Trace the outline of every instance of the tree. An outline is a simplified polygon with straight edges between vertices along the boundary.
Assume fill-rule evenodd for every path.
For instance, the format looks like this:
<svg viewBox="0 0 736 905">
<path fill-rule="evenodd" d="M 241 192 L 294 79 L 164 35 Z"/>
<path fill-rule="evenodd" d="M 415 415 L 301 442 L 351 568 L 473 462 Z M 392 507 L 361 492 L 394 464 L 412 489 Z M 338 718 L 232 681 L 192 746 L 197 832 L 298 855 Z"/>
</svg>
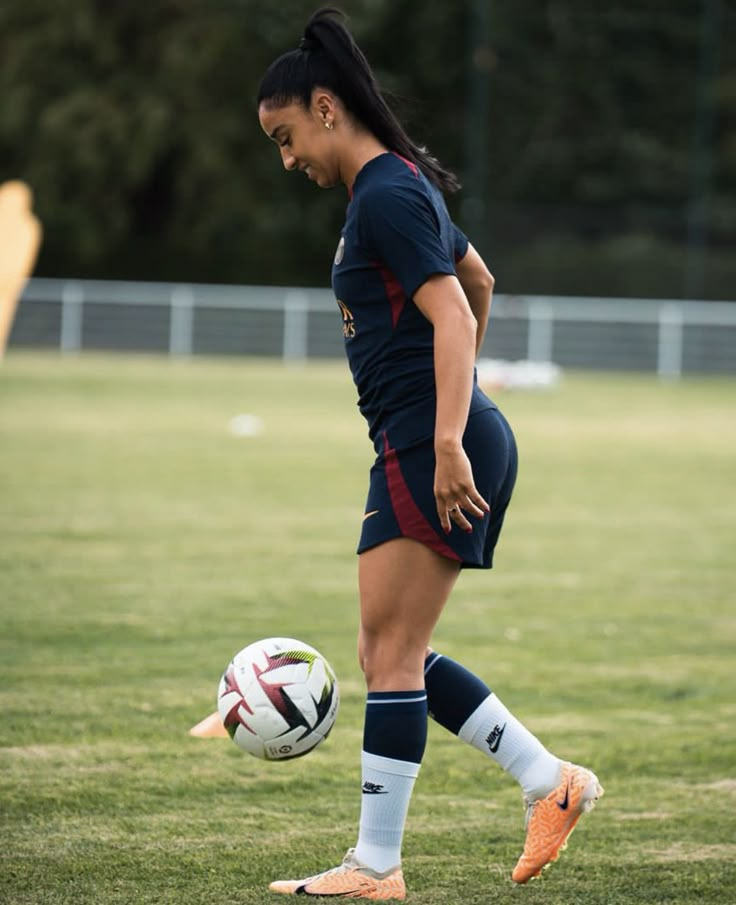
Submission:
<svg viewBox="0 0 736 905">
<path fill-rule="evenodd" d="M 466 182 L 468 190 L 450 201 L 451 210 L 492 263 L 504 291 L 619 292 L 626 294 L 680 294 L 691 204 L 698 88 L 710 104 L 708 199 L 704 234 L 709 242 L 705 294 L 732 298 L 736 264 L 731 253 L 736 225 L 736 62 L 725 51 L 736 30 L 736 8 L 726 0 L 622 0 L 599 11 L 580 0 L 466 0 L 457 4 L 423 4 L 413 0 L 349 0 L 345 4 L 354 31 L 413 137 L 424 143 Z M 316 3 L 295 0 L 260 5 L 250 0 L 125 0 L 4 0 L 0 12 L 0 179 L 24 178 L 32 185 L 46 237 L 38 271 L 44 274 L 235 282 L 326 284 L 347 198 L 340 190 L 323 194 L 295 174 L 283 174 L 278 157 L 260 132 L 253 100 L 261 73 L 277 55 L 297 45 L 303 25 Z M 717 4 L 720 16 L 713 80 L 699 81 L 703 4 Z M 476 34 L 479 9 L 487 20 L 488 35 Z M 467 204 L 478 193 L 481 207 Z"/>
</svg>

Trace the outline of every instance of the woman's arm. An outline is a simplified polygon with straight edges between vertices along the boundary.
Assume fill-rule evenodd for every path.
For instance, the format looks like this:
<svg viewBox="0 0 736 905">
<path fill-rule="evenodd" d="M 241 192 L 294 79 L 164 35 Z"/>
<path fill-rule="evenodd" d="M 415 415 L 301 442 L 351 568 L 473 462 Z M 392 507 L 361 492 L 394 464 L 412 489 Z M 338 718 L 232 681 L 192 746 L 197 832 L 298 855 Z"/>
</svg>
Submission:
<svg viewBox="0 0 736 905">
<path fill-rule="evenodd" d="M 480 351 L 485 334 L 492 301 L 492 296 L 494 285 L 494 278 L 487 268 L 483 260 L 473 246 L 469 245 L 466 255 L 457 263 L 456 267 L 458 278 L 471 310 L 477 323 L 477 329 L 475 343 L 475 350 L 476 358 Z"/>
<path fill-rule="evenodd" d="M 459 280 L 452 275 L 435 275 L 425 282 L 413 296 L 415 302 L 434 327 L 434 363 L 437 398 L 435 437 L 436 470 L 435 475 L 435 492 L 438 514 L 444 530 L 449 533 L 453 522 L 465 531 L 473 530 L 462 510 L 452 511 L 457 505 L 475 517 L 483 517 L 490 507 L 475 488 L 470 463 L 462 447 L 462 437 L 466 427 L 472 392 L 478 325 Z"/>
</svg>

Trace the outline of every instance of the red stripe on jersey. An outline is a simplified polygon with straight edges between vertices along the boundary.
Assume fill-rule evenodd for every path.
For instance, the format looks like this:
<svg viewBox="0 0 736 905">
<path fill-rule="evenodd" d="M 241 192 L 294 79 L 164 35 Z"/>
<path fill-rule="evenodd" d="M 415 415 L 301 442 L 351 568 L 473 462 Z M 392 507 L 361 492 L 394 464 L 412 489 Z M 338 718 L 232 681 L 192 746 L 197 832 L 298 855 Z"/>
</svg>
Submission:
<svg viewBox="0 0 736 905">
<path fill-rule="evenodd" d="M 406 296 L 398 280 L 392 272 L 386 267 L 378 262 L 374 262 L 374 265 L 378 270 L 384 283 L 385 291 L 391 307 L 392 325 L 395 329 L 406 302 Z"/>
<path fill-rule="evenodd" d="M 397 451 L 390 447 L 386 431 L 383 432 L 385 464 L 387 484 L 393 510 L 402 535 L 419 541 L 441 555 L 457 561 L 461 560 L 460 556 L 436 533 L 415 502 L 401 471 Z"/>
<path fill-rule="evenodd" d="M 419 171 L 417 165 L 412 162 L 396 152 L 392 152 L 395 156 L 407 165 L 410 169 L 415 177 L 418 177 Z"/>
</svg>

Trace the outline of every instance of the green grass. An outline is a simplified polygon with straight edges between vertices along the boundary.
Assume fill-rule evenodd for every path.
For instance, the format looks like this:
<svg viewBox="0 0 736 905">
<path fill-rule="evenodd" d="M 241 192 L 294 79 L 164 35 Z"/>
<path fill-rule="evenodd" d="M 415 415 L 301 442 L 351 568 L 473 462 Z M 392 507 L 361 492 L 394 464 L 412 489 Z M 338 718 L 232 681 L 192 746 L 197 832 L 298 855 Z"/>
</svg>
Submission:
<svg viewBox="0 0 736 905">
<path fill-rule="evenodd" d="M 9 903 L 266 903 L 268 879 L 322 869 L 337 862 L 356 836 L 363 688 L 354 653 L 357 616 L 355 545 L 372 454 L 343 363 L 285 369 L 275 363 L 115 357 L 61 359 L 52 355 L 10 353 L 0 368 L 0 899 Z M 494 764 L 433 725 L 404 840 L 409 901 L 429 905 L 736 902 L 736 383 L 715 378 L 663 384 L 650 377 L 573 374 L 556 391 L 498 396 L 517 433 L 521 452 L 520 481 L 492 572 L 464 573 L 436 634 L 435 646 L 474 668 L 555 752 L 596 768 L 608 794 L 576 832 L 569 850 L 540 882 L 515 889 L 508 877 L 523 842 L 523 815 L 518 789 Z M 233 653 L 253 639 L 278 633 L 299 637 L 322 649 L 338 673 L 344 702 L 332 737 L 309 758 L 281 764 L 261 764 L 227 741 L 191 739 L 186 730 L 213 708 L 218 677 Z M 263 418 L 265 430 L 258 438 L 235 438 L 227 430 L 230 417 L 247 411 Z"/>
</svg>

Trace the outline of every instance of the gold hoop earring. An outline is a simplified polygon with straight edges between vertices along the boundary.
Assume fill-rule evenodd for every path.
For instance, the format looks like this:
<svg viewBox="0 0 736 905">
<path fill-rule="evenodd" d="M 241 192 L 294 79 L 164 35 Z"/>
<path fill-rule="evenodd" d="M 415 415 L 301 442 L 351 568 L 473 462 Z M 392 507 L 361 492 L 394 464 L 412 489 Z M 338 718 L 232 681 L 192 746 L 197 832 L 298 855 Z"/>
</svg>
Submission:
<svg viewBox="0 0 736 905">
<path fill-rule="evenodd" d="M 325 127 L 329 130 L 331 130 L 334 128 L 334 124 L 332 122 L 325 120 L 324 123 Z"/>
</svg>

